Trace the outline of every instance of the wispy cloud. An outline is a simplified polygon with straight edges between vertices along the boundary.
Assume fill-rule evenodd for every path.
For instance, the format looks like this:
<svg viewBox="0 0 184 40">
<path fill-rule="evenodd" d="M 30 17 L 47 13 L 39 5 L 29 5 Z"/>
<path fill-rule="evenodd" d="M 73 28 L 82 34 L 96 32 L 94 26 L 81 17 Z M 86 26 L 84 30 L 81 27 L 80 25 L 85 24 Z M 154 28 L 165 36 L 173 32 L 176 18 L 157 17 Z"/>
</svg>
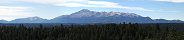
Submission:
<svg viewBox="0 0 184 40">
<path fill-rule="evenodd" d="M 12 20 L 16 18 L 25 17 L 33 16 L 31 14 L 23 12 L 26 11 L 26 10 L 31 8 L 27 7 L 14 7 L 10 6 L 12 7 L 8 6 L 0 6 L 0 17 L 1 19 Z"/>
<path fill-rule="evenodd" d="M 159 1 L 168 2 L 179 3 L 184 3 L 184 0 L 156 0 L 154 1 Z"/>
<path fill-rule="evenodd" d="M 41 0 L 19 0 L 17 1 L 26 2 L 37 3 L 44 4 L 48 4 L 56 6 L 60 6 L 69 7 L 90 7 L 103 8 L 118 8 L 130 10 L 134 10 L 145 11 L 154 11 L 152 10 L 140 7 L 135 7 L 123 6 L 118 3 L 111 2 L 105 1 L 98 1 L 84 0 L 43 0 L 45 1 Z"/>
</svg>

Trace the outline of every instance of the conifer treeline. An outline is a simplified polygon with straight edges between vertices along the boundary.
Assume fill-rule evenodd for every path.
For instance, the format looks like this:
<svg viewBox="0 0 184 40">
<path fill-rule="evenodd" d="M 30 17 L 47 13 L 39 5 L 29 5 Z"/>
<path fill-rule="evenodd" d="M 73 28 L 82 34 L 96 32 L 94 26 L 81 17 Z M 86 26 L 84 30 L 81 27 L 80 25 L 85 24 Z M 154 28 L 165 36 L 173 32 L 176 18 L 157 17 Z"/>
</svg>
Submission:
<svg viewBox="0 0 184 40">
<path fill-rule="evenodd" d="M 29 27 L 31 28 L 26 27 L 22 24 L 19 25 L 19 27 L 13 26 L 1 26 L 0 29 L 0 40 L 184 40 L 184 32 L 180 31 L 178 31 L 173 27 L 161 28 L 159 25 L 159 24 L 152 26 L 154 25 L 147 26 L 143 26 L 136 23 L 137 24 L 133 24 L 129 23 L 130 24 L 96 24 L 80 25 L 74 25 L 66 26 L 62 25 L 62 24 L 58 26 L 59 25 L 56 25 L 52 27 L 45 27 L 41 24 L 40 23 L 40 27 Z"/>
</svg>

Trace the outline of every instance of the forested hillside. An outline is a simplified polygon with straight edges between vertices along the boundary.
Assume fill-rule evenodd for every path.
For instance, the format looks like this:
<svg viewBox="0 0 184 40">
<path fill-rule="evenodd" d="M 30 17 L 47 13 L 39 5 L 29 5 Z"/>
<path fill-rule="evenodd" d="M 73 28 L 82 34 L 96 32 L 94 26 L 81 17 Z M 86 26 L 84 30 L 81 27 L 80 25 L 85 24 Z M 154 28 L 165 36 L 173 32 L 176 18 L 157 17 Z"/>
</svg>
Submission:
<svg viewBox="0 0 184 40">
<path fill-rule="evenodd" d="M 159 24 L 153 25 L 146 25 L 148 26 L 137 24 L 138 23 L 133 24 L 129 23 L 129 24 L 122 23 L 118 24 L 108 23 L 110 24 L 94 24 L 78 25 L 70 25 L 64 26 L 63 24 L 59 25 L 54 25 L 51 27 L 44 27 L 44 25 L 40 24 L 40 27 L 26 27 L 22 24 L 21 24 L 18 26 L 1 26 L 0 29 L 0 40 L 184 40 L 184 33 L 183 31 L 179 31 L 174 28 L 176 27 L 167 27 L 161 28 Z"/>
</svg>

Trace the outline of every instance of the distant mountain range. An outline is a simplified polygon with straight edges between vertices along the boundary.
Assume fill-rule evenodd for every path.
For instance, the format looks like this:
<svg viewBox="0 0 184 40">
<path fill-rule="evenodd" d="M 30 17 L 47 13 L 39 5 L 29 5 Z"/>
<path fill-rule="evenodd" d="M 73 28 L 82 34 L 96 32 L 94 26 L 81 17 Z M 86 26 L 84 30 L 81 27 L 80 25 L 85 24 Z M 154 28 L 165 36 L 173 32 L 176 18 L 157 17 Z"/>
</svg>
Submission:
<svg viewBox="0 0 184 40">
<path fill-rule="evenodd" d="M 0 23 L 8 23 L 8 21 L 4 20 L 0 20 Z"/>
<path fill-rule="evenodd" d="M 13 20 L 8 23 L 42 23 L 50 21 L 49 20 L 38 17 L 29 17 L 27 18 L 22 18 Z"/>
<path fill-rule="evenodd" d="M 132 13 L 116 12 L 99 12 L 91 11 L 87 9 L 83 9 L 79 11 L 71 14 L 69 15 L 64 15 L 54 18 L 50 20 L 45 19 L 38 17 L 33 17 L 23 18 L 12 20 L 13 21 L 0 20 L 0 23 L 119 23 L 123 22 L 130 23 L 128 22 L 135 23 L 184 23 L 184 21 L 178 20 L 173 20 L 157 19 L 152 19 L 149 17 L 145 17 Z"/>
</svg>

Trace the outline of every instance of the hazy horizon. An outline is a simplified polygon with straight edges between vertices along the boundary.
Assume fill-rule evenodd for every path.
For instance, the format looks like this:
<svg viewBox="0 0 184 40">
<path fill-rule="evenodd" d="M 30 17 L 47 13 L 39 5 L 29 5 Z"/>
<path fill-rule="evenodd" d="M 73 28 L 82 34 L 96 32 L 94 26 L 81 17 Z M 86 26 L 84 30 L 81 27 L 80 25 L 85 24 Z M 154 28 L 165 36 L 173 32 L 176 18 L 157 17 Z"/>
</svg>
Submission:
<svg viewBox="0 0 184 40">
<path fill-rule="evenodd" d="M 149 17 L 153 19 L 159 19 L 176 20 L 180 20 L 184 21 L 184 18 L 182 18 L 184 14 L 184 0 L 115 0 L 117 1 L 113 0 L 0 0 L 0 19 L 9 20 L 7 21 L 13 20 L 19 18 L 24 18 L 37 16 L 46 19 L 52 19 L 59 16 L 63 15 L 67 15 L 81 10 L 84 9 L 88 9 L 92 11 L 103 12 L 101 11 L 112 12 L 110 11 L 119 12 L 123 12 L 134 13 L 145 17 Z"/>
</svg>

